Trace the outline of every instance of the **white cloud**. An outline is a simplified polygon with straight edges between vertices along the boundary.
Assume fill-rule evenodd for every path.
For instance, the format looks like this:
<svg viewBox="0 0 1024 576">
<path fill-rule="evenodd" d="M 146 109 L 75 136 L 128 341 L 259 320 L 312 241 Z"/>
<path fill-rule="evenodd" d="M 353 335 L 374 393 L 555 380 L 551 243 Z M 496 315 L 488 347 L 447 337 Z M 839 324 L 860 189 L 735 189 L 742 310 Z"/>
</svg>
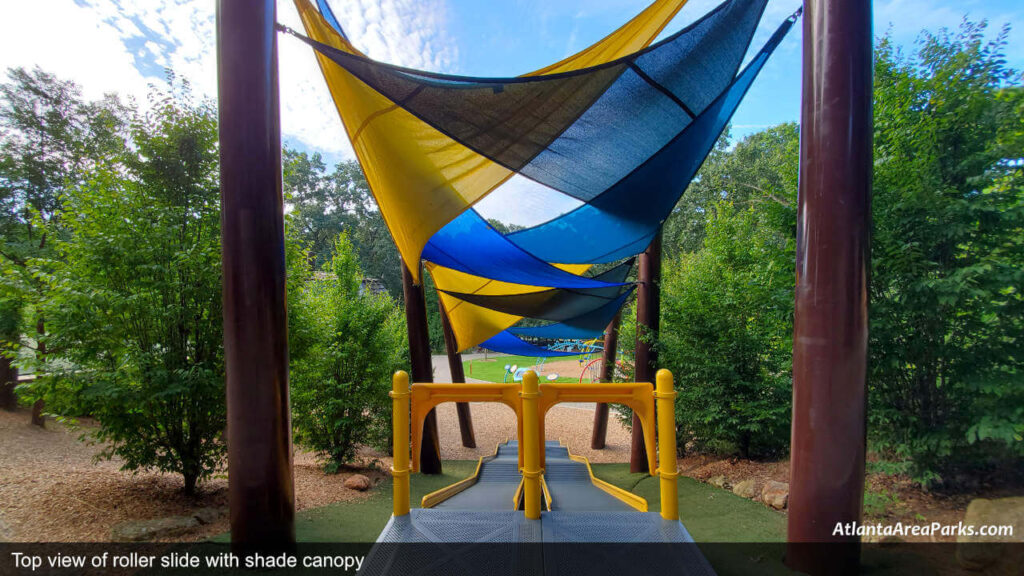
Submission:
<svg viewBox="0 0 1024 576">
<path fill-rule="evenodd" d="M 86 97 L 96 98 L 109 91 L 138 98 L 142 103 L 149 83 L 163 83 L 163 67 L 172 67 L 179 76 L 187 78 L 197 93 L 215 98 L 217 86 L 214 0 L 48 0 L 44 11 L 38 2 L 4 2 L 0 15 L 5 24 L 5 33 L 0 36 L 0 68 L 37 66 L 80 84 Z M 396 64 L 439 71 L 453 71 L 458 54 L 455 42 L 445 34 L 445 0 L 363 0 L 331 3 L 351 40 L 373 58 Z M 297 40 L 282 36 L 279 40 L 282 128 L 285 138 L 333 155 L 351 156 L 351 150 L 311 49 Z M 278 0 L 278 20 L 301 32 L 301 26 L 292 0 Z"/>
</svg>

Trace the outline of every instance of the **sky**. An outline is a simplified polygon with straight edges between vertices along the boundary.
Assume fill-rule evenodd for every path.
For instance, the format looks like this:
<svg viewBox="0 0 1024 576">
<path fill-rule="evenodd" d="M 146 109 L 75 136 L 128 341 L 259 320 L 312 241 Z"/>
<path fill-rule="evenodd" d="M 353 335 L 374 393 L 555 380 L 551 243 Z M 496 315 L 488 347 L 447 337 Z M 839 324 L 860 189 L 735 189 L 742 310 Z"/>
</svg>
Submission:
<svg viewBox="0 0 1024 576">
<path fill-rule="evenodd" d="M 88 99 L 112 92 L 134 97 L 144 106 L 149 83 L 162 83 L 166 66 L 188 79 L 199 94 L 216 97 L 215 0 L 37 0 L 33 2 L 5 1 L 0 4 L 0 22 L 6 23 L 0 39 L 0 68 L 37 66 L 78 83 Z M 440 72 L 478 76 L 514 76 L 562 59 L 605 36 L 644 8 L 648 0 L 328 0 L 353 43 L 373 58 L 398 65 Z M 354 156 L 310 48 L 285 35 L 279 42 L 282 131 L 286 145 L 323 155 L 329 165 Z M 1006 52 L 1009 65 L 1024 70 L 1024 2 L 1017 0 L 881 0 L 874 2 L 874 35 L 888 34 L 906 51 L 911 51 L 922 30 L 955 29 L 964 17 L 989 20 L 991 36 L 1006 22 L 1013 27 Z M 738 138 L 779 123 L 799 119 L 801 27 L 796 26 L 769 61 L 733 118 L 732 133 Z M 753 54 L 777 26 L 800 5 L 800 0 L 770 0 L 750 50 Z M 662 34 L 674 32 L 712 9 L 721 0 L 690 0 Z M 302 29 L 292 0 L 278 0 L 278 21 L 298 30 Z M 514 205 L 500 200 L 504 195 L 496 195 L 491 209 L 512 210 Z"/>
</svg>

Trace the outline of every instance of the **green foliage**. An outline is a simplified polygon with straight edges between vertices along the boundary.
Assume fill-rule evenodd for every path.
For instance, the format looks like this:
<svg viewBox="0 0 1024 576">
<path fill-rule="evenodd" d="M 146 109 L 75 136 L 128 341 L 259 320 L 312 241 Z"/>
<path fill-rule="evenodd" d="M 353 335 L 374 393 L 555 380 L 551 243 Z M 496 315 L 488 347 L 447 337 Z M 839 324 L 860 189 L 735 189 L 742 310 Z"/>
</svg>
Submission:
<svg viewBox="0 0 1024 576">
<path fill-rule="evenodd" d="M 1024 386 L 1021 347 L 1024 337 L 1024 181 L 1022 170 L 1024 99 L 1020 74 L 1007 68 L 1003 56 L 1007 28 L 992 43 L 983 41 L 985 25 L 965 22 L 957 33 L 924 34 L 916 55 L 905 57 L 883 38 L 875 58 L 875 175 L 874 180 L 869 383 L 870 438 L 874 446 L 895 462 L 905 462 L 912 476 L 925 483 L 938 480 L 959 468 L 991 465 L 1024 455 Z"/>
<path fill-rule="evenodd" d="M 133 114 L 131 125 L 132 148 L 124 149 L 118 161 L 95 166 L 90 178 L 74 186 L 64 198 L 63 222 L 67 232 L 55 244 L 57 256 L 38 268 L 46 289 L 37 306 L 48 322 L 47 355 L 39 357 L 41 372 L 49 375 L 37 382 L 34 392 L 45 397 L 49 412 L 65 415 L 91 414 L 100 423 L 94 437 L 109 444 L 102 456 L 122 458 L 124 470 L 155 469 L 182 474 L 187 493 L 218 468 L 225 447 L 219 439 L 225 425 L 222 342 L 220 234 L 216 109 L 212 101 L 193 102 L 186 83 L 172 79 L 172 93 L 152 91 L 150 112 Z"/>
<path fill-rule="evenodd" d="M 793 273 L 793 240 L 773 230 L 757 210 L 739 210 L 727 203 L 718 203 L 706 223 L 702 250 L 666 262 L 662 287 L 662 322 L 659 343 L 659 364 L 674 371 L 678 393 L 676 406 L 680 446 L 692 441 L 698 449 L 739 452 L 743 457 L 783 454 L 789 439 L 792 332 Z"/>
<path fill-rule="evenodd" d="M 13 68 L 7 71 L 7 82 L 0 84 L 0 299 L 23 312 L 5 314 L 5 321 L 16 322 L 0 335 L 0 345 L 8 356 L 16 357 L 23 344 L 40 355 L 45 355 L 45 338 L 22 342 L 21 335 L 28 330 L 45 334 L 45 318 L 35 310 L 35 302 L 44 297 L 45 284 L 40 279 L 50 272 L 46 263 L 54 257 L 52 240 L 64 233 L 61 224 L 62 207 L 67 188 L 84 182 L 92 171 L 122 153 L 125 147 L 128 111 L 114 95 L 95 102 L 84 101 L 77 86 L 38 69 Z M 30 326 L 21 326 L 22 316 Z"/>
<path fill-rule="evenodd" d="M 317 269 L 330 263 L 334 241 L 338 233 L 347 231 L 364 273 L 368 277 L 380 280 L 395 299 L 402 295 L 401 264 L 397 250 L 372 196 L 366 179 L 358 163 L 350 160 L 338 163 L 329 175 L 320 154 L 309 154 L 285 148 L 283 156 L 284 164 L 284 189 L 287 203 L 291 206 L 290 221 L 296 232 L 296 238 L 307 247 L 313 268 Z"/>
<path fill-rule="evenodd" d="M 289 306 L 292 409 L 296 441 L 321 455 L 326 471 L 333 472 L 352 460 L 359 445 L 366 444 L 386 449 L 390 430 L 390 378 L 394 371 L 404 367 L 408 353 L 403 316 L 387 294 L 376 295 L 360 289 L 362 278 L 353 244 L 343 232 L 336 240 L 330 268 L 316 274 L 289 293 Z M 290 274 L 293 279 L 308 277 L 308 259 L 292 255 Z"/>
</svg>

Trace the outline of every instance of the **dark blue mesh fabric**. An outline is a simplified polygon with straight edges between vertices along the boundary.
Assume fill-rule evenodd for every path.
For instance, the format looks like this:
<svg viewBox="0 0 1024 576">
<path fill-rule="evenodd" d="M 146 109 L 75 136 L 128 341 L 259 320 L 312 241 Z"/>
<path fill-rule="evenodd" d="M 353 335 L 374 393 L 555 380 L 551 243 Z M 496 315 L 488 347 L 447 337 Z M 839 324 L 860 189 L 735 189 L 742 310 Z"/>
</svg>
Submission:
<svg viewBox="0 0 1024 576">
<path fill-rule="evenodd" d="M 423 250 L 423 258 L 431 262 L 467 273 L 492 279 L 533 286 L 568 288 L 604 288 L 612 286 L 621 286 L 622 282 L 606 282 L 596 278 L 589 278 L 572 274 L 554 267 L 517 247 L 495 230 L 475 211 L 469 209 L 436 234 Z"/>
<path fill-rule="evenodd" d="M 586 339 L 595 338 L 603 334 L 607 326 L 625 303 L 632 292 L 632 288 L 614 300 L 591 312 L 566 321 L 542 326 L 528 327 L 513 327 L 507 330 L 514 335 L 548 339 Z"/>
<path fill-rule="evenodd" d="M 792 26 L 792 20 L 787 20 L 733 83 L 673 141 L 621 181 L 580 208 L 540 225 L 509 234 L 507 238 L 526 251 L 548 262 L 594 263 L 615 261 L 642 251 L 667 217 L 697 171 L 770 54 Z"/>
<path fill-rule="evenodd" d="M 543 224 L 503 236 L 488 225 L 476 211 L 470 209 L 448 225 L 428 242 L 425 258 L 432 261 L 436 250 L 444 252 L 445 266 L 479 275 L 513 282 L 560 287 L 558 283 L 544 284 L 519 280 L 519 271 L 506 267 L 513 254 L 522 259 L 522 250 L 547 262 L 582 263 L 612 262 L 643 252 L 688 185 L 768 57 L 792 26 L 792 21 L 787 20 L 727 90 L 716 100 L 670 144 L 628 177 L 579 208 Z"/>
<path fill-rule="evenodd" d="M 540 347 L 526 342 L 506 331 L 503 331 L 479 345 L 479 346 L 495 352 L 513 355 L 531 357 L 551 357 L 574 356 L 579 354 L 579 352 L 556 351 Z"/>
</svg>

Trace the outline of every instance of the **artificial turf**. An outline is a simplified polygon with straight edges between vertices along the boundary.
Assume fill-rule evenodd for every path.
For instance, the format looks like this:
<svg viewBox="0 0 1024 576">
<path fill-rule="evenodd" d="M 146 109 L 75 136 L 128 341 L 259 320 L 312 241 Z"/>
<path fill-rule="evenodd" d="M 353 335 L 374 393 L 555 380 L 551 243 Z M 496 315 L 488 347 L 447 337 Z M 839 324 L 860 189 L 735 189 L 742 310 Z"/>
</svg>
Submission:
<svg viewBox="0 0 1024 576">
<path fill-rule="evenodd" d="M 763 505 L 689 478 L 679 477 L 679 506 L 681 518 L 695 540 L 715 542 L 781 542 L 785 535 L 785 516 Z M 311 542 L 374 542 L 392 513 L 391 482 L 389 478 L 376 486 L 367 499 L 353 502 L 343 502 L 298 512 L 296 522 L 297 540 Z M 628 464 L 593 464 L 594 472 L 598 477 L 646 498 L 652 511 L 660 510 L 659 480 L 644 474 L 630 474 Z M 444 461 L 444 474 L 437 476 L 411 475 L 411 501 L 416 508 L 424 495 L 469 476 L 475 468 L 476 461 Z"/>
<path fill-rule="evenodd" d="M 505 382 L 506 373 L 505 366 L 533 367 L 538 359 L 534 357 L 510 356 L 497 356 L 487 360 L 476 359 L 463 362 L 464 373 L 469 378 L 491 382 Z M 574 374 L 566 375 L 560 375 L 554 382 L 579 382 L 579 371 Z M 556 357 L 556 361 L 573 360 L 578 360 L 581 356 Z M 546 380 L 542 375 L 542 382 Z"/>
</svg>

